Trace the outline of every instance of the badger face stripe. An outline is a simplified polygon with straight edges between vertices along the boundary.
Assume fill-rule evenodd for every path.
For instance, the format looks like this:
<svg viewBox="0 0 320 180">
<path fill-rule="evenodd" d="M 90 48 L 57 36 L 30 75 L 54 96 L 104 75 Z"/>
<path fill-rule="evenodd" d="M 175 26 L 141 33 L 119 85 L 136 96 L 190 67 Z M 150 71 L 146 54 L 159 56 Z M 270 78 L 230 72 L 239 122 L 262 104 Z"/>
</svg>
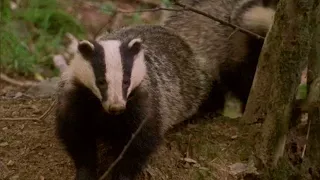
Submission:
<svg viewBox="0 0 320 180">
<path fill-rule="evenodd" d="M 137 38 L 127 42 L 122 42 L 119 40 L 88 41 L 83 41 L 79 44 L 78 49 L 80 53 L 71 63 L 72 71 L 75 77 L 86 86 L 91 89 L 94 94 L 101 100 L 102 105 L 106 111 L 113 112 L 124 109 L 126 104 L 126 100 L 130 92 L 141 83 L 146 73 L 146 67 L 144 61 L 144 54 L 141 48 L 141 40 Z"/>
<path fill-rule="evenodd" d="M 129 88 L 132 90 L 130 87 L 132 83 L 132 75 L 134 67 L 132 66 L 140 66 L 134 61 L 141 61 L 141 60 L 140 56 L 138 56 L 141 51 L 141 44 L 142 40 L 139 38 L 135 38 L 137 39 L 133 39 L 128 42 L 126 42 L 122 43 L 119 49 L 120 49 L 121 59 L 123 67 L 123 74 L 122 91 L 122 95 L 124 99 L 128 99 L 127 98 L 130 92 Z"/>
<path fill-rule="evenodd" d="M 102 102 L 103 106 L 107 109 L 119 109 L 124 107 L 126 103 L 124 97 L 123 99 L 122 93 L 123 73 L 124 75 L 122 64 L 120 52 L 119 47 L 120 49 L 121 42 L 118 40 L 107 40 L 105 41 L 99 41 L 104 50 L 104 54 L 106 73 L 105 72 L 104 77 L 106 80 L 108 85 L 107 88 L 106 93 L 107 91 L 107 97 L 106 101 Z"/>
<path fill-rule="evenodd" d="M 107 83 L 105 78 L 106 70 L 105 55 L 104 48 L 98 43 L 94 41 L 90 41 L 90 43 L 92 43 L 94 47 L 92 55 L 92 57 L 86 58 L 90 63 L 92 67 L 95 78 L 95 82 L 94 82 L 96 86 L 99 90 L 101 95 L 102 101 L 105 101 L 107 98 L 106 91 L 107 93 Z"/>
</svg>

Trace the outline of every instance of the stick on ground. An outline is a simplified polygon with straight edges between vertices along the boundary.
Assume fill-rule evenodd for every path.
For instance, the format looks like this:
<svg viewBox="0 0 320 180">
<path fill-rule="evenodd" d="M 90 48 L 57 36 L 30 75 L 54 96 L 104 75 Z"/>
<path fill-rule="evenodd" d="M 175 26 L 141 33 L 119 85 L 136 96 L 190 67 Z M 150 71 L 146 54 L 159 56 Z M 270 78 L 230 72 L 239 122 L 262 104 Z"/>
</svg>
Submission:
<svg viewBox="0 0 320 180">
<path fill-rule="evenodd" d="M 0 118 L 0 121 L 41 121 L 45 119 L 51 112 L 56 104 L 56 102 L 58 101 L 54 100 L 46 111 L 39 117 L 26 117 L 10 118 Z"/>
</svg>

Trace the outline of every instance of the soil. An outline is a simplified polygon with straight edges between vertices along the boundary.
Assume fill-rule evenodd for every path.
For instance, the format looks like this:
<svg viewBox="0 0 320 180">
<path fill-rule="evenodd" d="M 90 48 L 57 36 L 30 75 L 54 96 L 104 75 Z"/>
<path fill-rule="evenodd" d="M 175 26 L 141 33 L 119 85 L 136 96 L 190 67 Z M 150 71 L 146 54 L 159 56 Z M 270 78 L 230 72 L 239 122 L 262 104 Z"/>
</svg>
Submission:
<svg viewBox="0 0 320 180">
<path fill-rule="evenodd" d="M 241 126 L 238 118 L 217 117 L 219 118 L 203 117 L 193 123 L 188 123 L 176 127 L 167 133 L 164 143 L 150 159 L 148 165 L 139 179 L 162 180 L 229 180 L 240 179 L 244 177 L 254 179 L 258 171 L 255 166 L 259 165 L 253 161 L 254 151 L 255 134 L 260 128 L 258 124 L 247 127 Z M 74 167 L 72 162 L 55 135 L 55 129 L 54 114 L 52 111 L 48 117 L 42 120 L 20 120 L 16 118 L 33 118 L 40 117 L 49 107 L 53 101 L 52 97 L 35 98 L 41 89 L 37 89 L 34 91 L 29 91 L 25 88 L 10 85 L 0 81 L 0 180 L 68 180 L 74 178 Z M 76 16 L 81 15 L 80 22 L 84 24 L 86 30 L 92 35 L 99 29 L 103 27 L 108 18 L 97 18 L 107 16 L 86 4 L 82 4 L 81 8 L 70 8 L 70 13 Z M 159 13 L 152 17 L 149 11 L 141 14 L 143 23 L 152 23 L 155 19 L 159 19 Z M 127 11 L 134 9 L 134 4 L 128 5 L 128 2 L 134 1 L 118 1 L 118 6 Z M 238 117 L 237 111 L 227 110 L 224 113 L 232 117 Z M 121 16 L 120 19 L 121 23 L 115 23 L 113 28 L 124 25 L 126 18 Z M 232 102 L 227 105 L 233 109 L 237 109 L 236 103 Z M 299 161 L 297 157 L 297 151 L 289 158 Z M 297 138 L 295 134 L 288 138 L 295 142 Z M 94 21 L 96 24 L 91 24 L 91 17 L 102 21 Z M 76 7 L 73 1 L 66 0 L 70 3 L 70 7 Z M 50 95 L 50 86 L 46 86 L 47 91 Z M 301 145 L 296 148 L 301 150 Z"/>
<path fill-rule="evenodd" d="M 0 82 L 1 87 L 0 94 L 0 179 L 11 180 L 15 180 L 19 179 L 23 180 L 46 179 L 50 180 L 73 179 L 74 173 L 74 167 L 71 160 L 56 137 L 55 132 L 54 112 L 51 112 L 45 120 L 19 120 L 13 118 L 20 118 L 39 117 L 45 112 L 53 101 L 52 97 L 35 98 L 25 95 L 26 89 L 20 87 L 16 87 Z M 238 126 L 237 120 L 231 120 L 227 118 L 220 118 L 213 120 L 207 117 L 206 120 L 191 124 L 187 124 L 176 127 L 167 134 L 165 141 L 158 151 L 151 157 L 148 165 L 140 179 L 165 179 L 185 180 L 192 179 L 236 179 L 236 178 L 229 166 L 237 162 L 247 162 L 253 149 L 246 147 L 249 138 L 248 133 L 242 131 Z"/>
</svg>

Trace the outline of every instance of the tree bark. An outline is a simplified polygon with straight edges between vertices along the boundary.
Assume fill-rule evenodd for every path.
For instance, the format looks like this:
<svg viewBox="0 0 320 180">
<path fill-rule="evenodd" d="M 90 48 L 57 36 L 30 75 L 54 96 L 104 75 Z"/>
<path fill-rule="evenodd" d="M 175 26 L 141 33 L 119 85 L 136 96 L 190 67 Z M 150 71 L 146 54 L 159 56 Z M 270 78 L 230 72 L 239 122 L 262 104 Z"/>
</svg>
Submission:
<svg viewBox="0 0 320 180">
<path fill-rule="evenodd" d="M 308 120 L 310 124 L 309 140 L 308 142 L 307 157 L 309 158 L 312 165 L 312 175 L 316 178 L 320 178 L 320 108 L 319 104 L 320 100 L 320 5 L 318 5 L 314 20 L 317 25 L 314 31 L 313 41 L 309 57 L 308 72 L 307 84 L 308 84 L 308 99 L 307 101 L 309 106 L 308 111 Z"/>
<path fill-rule="evenodd" d="M 300 80 L 302 69 L 306 65 L 310 48 L 313 29 L 311 18 L 317 4 L 319 4 L 319 0 L 280 0 L 274 19 L 274 24 L 267 36 L 260 56 L 257 69 L 245 112 L 243 117 L 243 121 L 248 124 L 259 122 L 263 122 L 262 129 L 258 134 L 258 139 L 256 148 L 257 154 L 264 164 L 269 165 L 276 165 L 279 158 L 282 156 L 286 139 L 286 133 L 288 132 L 290 117 L 291 119 L 292 108 L 296 93 Z"/>
</svg>

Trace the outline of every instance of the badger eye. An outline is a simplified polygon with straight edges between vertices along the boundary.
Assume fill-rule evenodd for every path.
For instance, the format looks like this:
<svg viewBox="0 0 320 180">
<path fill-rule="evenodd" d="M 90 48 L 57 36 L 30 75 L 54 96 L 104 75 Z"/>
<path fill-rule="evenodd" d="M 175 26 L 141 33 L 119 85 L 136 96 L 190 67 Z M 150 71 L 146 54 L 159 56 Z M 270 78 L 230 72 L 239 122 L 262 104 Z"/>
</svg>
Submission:
<svg viewBox="0 0 320 180">
<path fill-rule="evenodd" d="M 123 82 L 123 83 L 125 86 L 129 86 L 130 82 L 129 80 L 125 79 Z"/>
<path fill-rule="evenodd" d="M 104 79 L 100 78 L 102 79 L 97 79 L 96 84 L 99 86 L 105 85 L 106 82 L 105 79 Z"/>
</svg>

